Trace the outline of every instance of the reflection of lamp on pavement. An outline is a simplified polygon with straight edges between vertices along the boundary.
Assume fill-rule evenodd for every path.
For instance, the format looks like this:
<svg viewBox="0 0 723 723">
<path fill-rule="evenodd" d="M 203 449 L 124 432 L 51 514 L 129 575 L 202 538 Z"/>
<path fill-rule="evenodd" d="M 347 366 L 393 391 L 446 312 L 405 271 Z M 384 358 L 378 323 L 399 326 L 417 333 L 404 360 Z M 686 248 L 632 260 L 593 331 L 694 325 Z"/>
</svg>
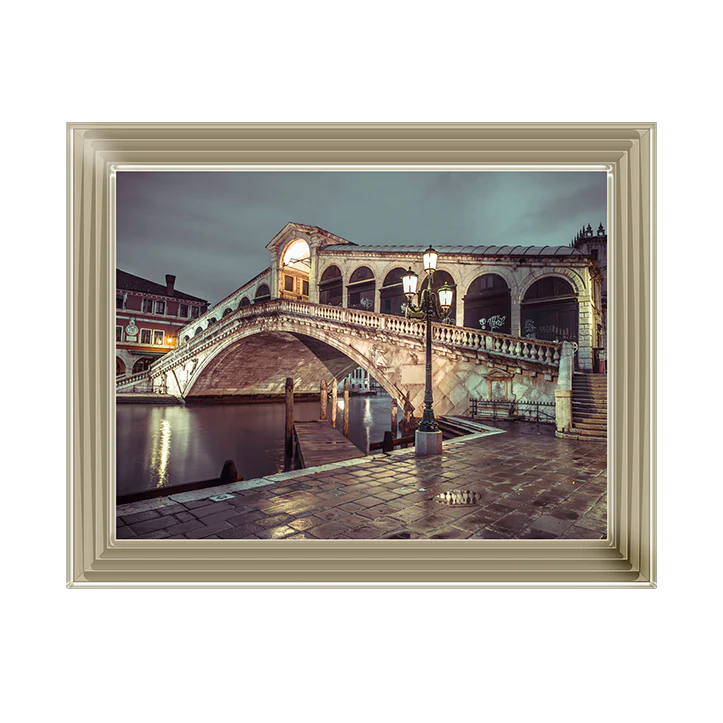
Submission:
<svg viewBox="0 0 723 723">
<path fill-rule="evenodd" d="M 426 367 L 424 409 L 422 420 L 415 434 L 415 450 L 418 455 L 440 454 L 442 450 L 442 434 L 434 418 L 432 386 L 432 329 L 431 324 L 433 316 L 439 320 L 444 318 L 452 305 L 453 291 L 446 283 L 435 294 L 433 290 L 433 279 L 438 257 L 437 252 L 430 246 L 423 256 L 424 269 L 427 274 L 426 283 L 421 290 L 417 291 L 418 283 L 418 275 L 410 268 L 402 279 L 404 293 L 408 300 L 406 315 L 411 318 L 424 318 L 426 322 Z M 416 294 L 418 304 L 412 303 Z"/>
</svg>

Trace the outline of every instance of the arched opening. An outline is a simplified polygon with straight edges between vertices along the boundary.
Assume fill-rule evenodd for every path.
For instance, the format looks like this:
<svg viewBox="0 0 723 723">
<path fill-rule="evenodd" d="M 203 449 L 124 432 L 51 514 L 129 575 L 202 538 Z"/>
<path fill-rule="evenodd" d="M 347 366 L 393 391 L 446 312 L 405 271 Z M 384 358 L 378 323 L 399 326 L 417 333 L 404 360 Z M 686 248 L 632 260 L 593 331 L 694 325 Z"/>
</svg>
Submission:
<svg viewBox="0 0 723 723">
<path fill-rule="evenodd" d="M 310 250 L 308 243 L 302 239 L 298 238 L 291 241 L 286 247 L 281 256 L 280 283 L 279 297 L 308 301 L 309 292 Z"/>
<path fill-rule="evenodd" d="M 407 305 L 407 300 L 403 292 L 402 278 L 406 272 L 406 269 L 399 267 L 389 272 L 385 277 L 380 292 L 380 312 L 386 314 L 404 316 Z"/>
<path fill-rule="evenodd" d="M 452 276 L 447 271 L 440 270 L 435 271 L 432 283 L 432 288 L 435 293 L 446 283 L 450 287 L 455 290 L 455 295 L 453 298 L 453 303 L 444 319 L 442 319 L 442 323 L 453 325 L 456 325 L 456 285 Z"/>
<path fill-rule="evenodd" d="M 233 309 L 231 307 L 227 307 L 224 311 L 223 313 L 223 317 L 224 317 L 232 313 Z"/>
<path fill-rule="evenodd" d="M 217 321 L 216 317 L 211 317 L 209 319 L 208 318 L 207 327 L 209 327 L 217 322 Z"/>
<path fill-rule="evenodd" d="M 578 341 L 578 303 L 574 287 L 566 280 L 552 275 L 540 279 L 531 285 L 527 291 L 522 302 L 521 319 L 523 336 L 550 341 Z"/>
<path fill-rule="evenodd" d="M 489 331 L 511 334 L 511 293 L 506 281 L 498 274 L 488 273 L 475 278 L 470 285 L 464 298 L 464 327 L 478 329 L 482 328 Z"/>
<path fill-rule="evenodd" d="M 124 362 L 120 357 L 116 357 L 116 377 L 125 376 L 126 372 L 126 366 Z"/>
<path fill-rule="evenodd" d="M 251 300 L 247 297 L 243 297 L 240 303 L 240 307 L 245 307 L 251 305 Z"/>
<path fill-rule="evenodd" d="M 324 270 L 319 283 L 319 304 L 335 306 L 342 306 L 342 297 L 343 285 L 341 271 L 337 266 L 331 265 Z"/>
<path fill-rule="evenodd" d="M 266 284 L 261 284 L 256 291 L 254 299 L 254 304 L 263 303 L 270 300 L 271 298 L 269 286 Z"/>
<path fill-rule="evenodd" d="M 134 374 L 145 371 L 150 367 L 154 360 L 154 358 L 148 357 L 140 357 L 134 364 L 132 372 Z"/>
<path fill-rule="evenodd" d="M 348 308 L 369 311 L 374 311 L 375 280 L 373 271 L 369 267 L 363 266 L 356 269 L 351 276 L 347 288 L 347 304 Z"/>
<path fill-rule="evenodd" d="M 203 332 L 203 328 L 200 326 L 196 328 L 194 332 L 194 336 L 201 334 Z"/>
<path fill-rule="evenodd" d="M 183 342 L 184 344 L 188 342 L 190 340 L 190 336 L 189 335 L 185 335 L 183 338 Z"/>
</svg>

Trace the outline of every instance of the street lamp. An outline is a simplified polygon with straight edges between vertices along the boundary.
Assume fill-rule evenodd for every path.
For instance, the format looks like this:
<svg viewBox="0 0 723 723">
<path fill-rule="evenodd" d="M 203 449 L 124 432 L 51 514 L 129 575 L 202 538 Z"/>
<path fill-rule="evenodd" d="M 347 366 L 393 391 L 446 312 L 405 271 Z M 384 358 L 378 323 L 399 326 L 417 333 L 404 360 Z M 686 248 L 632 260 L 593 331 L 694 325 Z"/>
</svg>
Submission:
<svg viewBox="0 0 723 723">
<path fill-rule="evenodd" d="M 431 245 L 423 254 L 423 263 L 426 274 L 426 284 L 418 291 L 418 275 L 410 268 L 402 278 L 403 290 L 408 302 L 407 317 L 426 319 L 426 371 L 424 405 L 425 405 L 422 420 L 415 434 L 415 452 L 419 455 L 441 454 L 442 450 L 442 434 L 435 420 L 433 410 L 432 375 L 432 330 L 431 325 L 433 316 L 440 320 L 444 318 L 452 305 L 453 291 L 446 283 L 435 294 L 433 288 L 433 279 L 437 264 L 438 254 Z M 414 305 L 413 300 L 416 294 L 418 303 Z"/>
</svg>

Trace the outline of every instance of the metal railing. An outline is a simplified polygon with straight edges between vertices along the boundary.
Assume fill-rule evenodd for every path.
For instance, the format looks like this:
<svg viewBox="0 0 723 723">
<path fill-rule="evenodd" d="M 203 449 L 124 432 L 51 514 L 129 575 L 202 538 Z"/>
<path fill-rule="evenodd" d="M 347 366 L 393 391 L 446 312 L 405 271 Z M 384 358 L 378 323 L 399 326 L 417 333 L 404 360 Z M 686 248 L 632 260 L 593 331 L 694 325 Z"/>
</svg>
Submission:
<svg viewBox="0 0 723 723">
<path fill-rule="evenodd" d="M 479 417 L 489 419 L 490 417 L 495 421 L 499 419 L 512 419 L 526 421 L 532 421 L 540 423 L 555 423 L 555 402 L 521 400 L 517 401 L 493 400 L 484 400 L 470 399 L 471 418 Z"/>
</svg>

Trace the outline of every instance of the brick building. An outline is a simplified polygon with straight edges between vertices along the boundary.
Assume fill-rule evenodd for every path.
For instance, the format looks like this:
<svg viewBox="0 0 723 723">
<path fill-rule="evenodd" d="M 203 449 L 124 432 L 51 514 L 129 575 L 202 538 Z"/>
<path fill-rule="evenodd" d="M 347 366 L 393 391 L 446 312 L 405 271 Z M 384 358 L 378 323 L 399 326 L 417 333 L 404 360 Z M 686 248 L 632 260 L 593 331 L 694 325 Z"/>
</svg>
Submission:
<svg viewBox="0 0 723 723">
<path fill-rule="evenodd" d="M 154 361 L 175 347 L 178 339 L 178 329 L 204 314 L 208 308 L 207 301 L 175 289 L 175 276 L 167 274 L 165 286 L 118 269 L 116 273 L 116 377 L 122 377 L 145 370 Z"/>
</svg>

